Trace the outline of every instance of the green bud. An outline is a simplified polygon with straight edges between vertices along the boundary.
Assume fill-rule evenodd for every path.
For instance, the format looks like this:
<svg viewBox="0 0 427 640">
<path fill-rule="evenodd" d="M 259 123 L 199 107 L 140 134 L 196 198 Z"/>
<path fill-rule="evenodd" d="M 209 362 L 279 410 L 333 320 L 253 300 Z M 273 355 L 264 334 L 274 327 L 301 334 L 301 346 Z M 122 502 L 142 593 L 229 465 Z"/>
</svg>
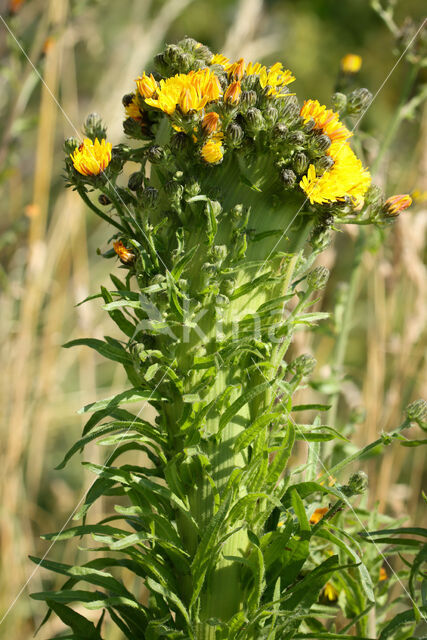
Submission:
<svg viewBox="0 0 427 640">
<path fill-rule="evenodd" d="M 185 192 L 191 197 L 193 197 L 199 194 L 201 188 L 199 182 L 194 178 L 189 180 L 191 181 L 186 183 L 185 188 Z"/>
<path fill-rule="evenodd" d="M 217 307 L 226 307 L 229 303 L 229 299 L 227 296 L 220 294 L 218 294 L 215 299 Z"/>
<path fill-rule="evenodd" d="M 174 180 L 169 180 L 169 181 L 165 183 L 164 188 L 167 194 L 173 198 L 178 200 L 182 197 L 184 189 L 182 185 Z"/>
<path fill-rule="evenodd" d="M 331 156 L 325 155 L 318 159 L 315 163 L 316 175 L 319 176 L 323 175 L 327 170 L 331 169 L 334 164 L 334 162 Z"/>
<path fill-rule="evenodd" d="M 107 132 L 105 125 L 102 122 L 100 115 L 96 113 L 92 113 L 88 115 L 84 124 L 84 132 L 87 137 L 93 140 L 97 137 L 99 141 L 106 138 Z"/>
<path fill-rule="evenodd" d="M 228 297 L 232 295 L 235 289 L 235 280 L 234 280 L 230 278 L 229 279 L 225 279 L 222 283 L 221 287 L 223 291 L 224 294 Z"/>
<path fill-rule="evenodd" d="M 98 202 L 103 206 L 107 206 L 107 205 L 111 204 L 111 200 L 104 194 L 100 194 L 98 198 Z"/>
<path fill-rule="evenodd" d="M 193 52 L 196 48 L 199 43 L 193 38 L 186 36 L 181 40 L 178 42 L 179 46 L 183 49 L 188 52 Z"/>
<path fill-rule="evenodd" d="M 289 188 L 293 186 L 295 184 L 296 180 L 296 174 L 290 169 L 283 169 L 281 172 L 280 176 L 283 183 L 285 187 Z"/>
<path fill-rule="evenodd" d="M 297 376 L 309 376 L 313 371 L 317 363 L 315 358 L 309 354 L 302 354 L 301 356 L 297 357 L 294 361 L 290 363 L 289 367 L 290 371 L 294 372 Z"/>
<path fill-rule="evenodd" d="M 132 118 L 128 118 L 123 121 L 123 129 L 125 134 L 130 137 L 134 139 L 146 139 L 151 136 L 149 136 L 147 127 L 140 122 Z"/>
<path fill-rule="evenodd" d="M 314 290 L 319 290 L 325 287 L 329 277 L 329 271 L 326 267 L 322 266 L 318 266 L 309 273 L 307 277 L 307 283 L 310 288 Z"/>
<path fill-rule="evenodd" d="M 217 271 L 217 267 L 215 264 L 209 263 L 204 263 L 201 268 L 202 271 L 208 275 L 211 276 L 215 275 Z"/>
<path fill-rule="evenodd" d="M 158 191 L 156 188 L 152 187 L 148 187 L 143 190 L 142 194 L 142 199 L 144 204 L 147 208 L 151 208 L 155 206 L 157 202 L 158 198 Z"/>
<path fill-rule="evenodd" d="M 304 132 L 309 133 L 312 131 L 315 126 L 315 120 L 312 118 L 311 118 L 304 124 L 303 128 Z"/>
<path fill-rule="evenodd" d="M 133 199 L 133 197 L 126 188 L 116 186 L 115 189 L 116 195 L 120 203 L 126 205 L 132 203 Z"/>
<path fill-rule="evenodd" d="M 214 216 L 217 217 L 221 214 L 222 210 L 222 207 L 219 201 L 214 200 L 210 200 L 209 203 L 213 211 Z M 207 208 L 208 204 L 206 204 L 205 208 L 205 212 L 207 215 Z"/>
<path fill-rule="evenodd" d="M 136 191 L 141 188 L 144 176 L 142 172 L 138 171 L 131 174 L 128 181 L 128 188 L 133 191 Z"/>
<path fill-rule="evenodd" d="M 212 257 L 216 262 L 221 263 L 224 261 L 227 256 L 227 249 L 226 245 L 216 245 L 212 247 L 211 253 Z"/>
<path fill-rule="evenodd" d="M 168 72 L 168 61 L 167 63 L 164 53 L 159 53 L 161 54 L 157 54 L 154 58 L 154 63 L 157 70 L 163 75 L 167 74 Z"/>
<path fill-rule="evenodd" d="M 64 143 L 63 147 L 66 154 L 68 155 L 74 152 L 75 149 L 80 146 L 80 142 L 77 138 L 73 137 L 68 137 L 64 142 Z"/>
<path fill-rule="evenodd" d="M 246 107 L 251 107 L 255 105 L 257 101 L 257 95 L 255 91 L 251 90 L 247 91 L 243 91 L 241 94 L 240 99 L 241 106 L 242 105 Z"/>
<path fill-rule="evenodd" d="M 200 45 L 194 52 L 195 56 L 200 59 L 201 59 L 207 63 L 209 63 L 213 56 L 213 54 L 211 50 L 205 45 Z"/>
<path fill-rule="evenodd" d="M 172 135 L 170 141 L 171 146 L 173 150 L 179 153 L 189 148 L 189 143 L 190 141 L 187 135 L 183 132 L 177 132 Z"/>
<path fill-rule="evenodd" d="M 365 110 L 370 104 L 372 100 L 372 93 L 368 89 L 364 88 L 360 88 L 355 90 L 349 95 L 347 105 L 347 109 L 348 113 L 352 114 L 356 114 L 361 112 Z"/>
<path fill-rule="evenodd" d="M 269 126 L 273 126 L 276 122 L 278 117 L 278 112 L 277 110 L 274 106 L 270 105 L 263 111 L 264 118 L 266 122 Z"/>
<path fill-rule="evenodd" d="M 288 131 L 288 127 L 283 122 L 279 122 L 274 126 L 273 130 L 273 134 L 275 138 L 276 137 L 280 139 L 284 139 L 287 137 Z"/>
<path fill-rule="evenodd" d="M 242 142 L 244 135 L 243 129 L 235 122 L 231 122 L 228 126 L 226 130 L 226 135 L 230 143 L 234 146 L 238 146 Z"/>
<path fill-rule="evenodd" d="M 166 47 L 164 54 L 164 59 L 167 64 L 175 66 L 179 63 L 179 58 L 183 55 L 183 51 L 179 45 L 171 44 Z"/>
<path fill-rule="evenodd" d="M 363 494 L 366 490 L 368 486 L 368 477 L 366 473 L 361 471 L 354 473 L 350 478 L 347 487 L 348 491 L 347 495 L 358 495 Z"/>
<path fill-rule="evenodd" d="M 409 420 L 416 422 L 421 426 L 421 424 L 426 422 L 427 418 L 427 402 L 423 399 L 419 399 L 409 404 L 406 410 L 406 414 Z"/>
<path fill-rule="evenodd" d="M 339 113 L 345 110 L 345 109 L 347 105 L 347 97 L 344 93 L 337 92 L 333 94 L 332 99 L 332 104 L 333 110 Z"/>
<path fill-rule="evenodd" d="M 263 128 L 264 122 L 261 111 L 255 107 L 250 107 L 247 111 L 245 115 L 246 121 L 249 129 L 255 132 L 259 131 Z"/>
<path fill-rule="evenodd" d="M 161 146 L 157 145 L 153 145 L 148 148 L 147 153 L 147 157 L 151 164 L 157 164 L 161 162 L 165 157 L 165 152 L 163 148 Z"/>
<path fill-rule="evenodd" d="M 311 138 L 309 142 L 310 144 L 310 148 L 314 153 L 319 154 L 324 154 L 328 150 L 331 145 L 331 140 L 328 135 L 323 134 L 319 134 L 321 135 L 316 135 Z"/>
<path fill-rule="evenodd" d="M 293 167 L 296 173 L 300 175 L 305 173 L 307 169 L 309 162 L 307 155 L 303 152 L 296 152 L 293 157 Z"/>
<path fill-rule="evenodd" d="M 187 73 L 191 69 L 194 59 L 195 58 L 188 53 L 182 51 L 177 53 L 175 65 L 179 68 L 180 72 Z"/>
<path fill-rule="evenodd" d="M 293 132 L 289 132 L 286 138 L 286 142 L 291 146 L 298 147 L 302 147 L 304 144 L 306 139 L 305 134 L 301 131 L 291 131 Z"/>
<path fill-rule="evenodd" d="M 296 120 L 299 116 L 300 112 L 300 108 L 297 100 L 293 97 L 287 98 L 287 102 L 286 106 L 282 109 L 282 116 L 283 120 L 287 123 L 291 123 Z"/>
<path fill-rule="evenodd" d="M 375 184 L 371 184 L 368 189 L 365 195 L 365 202 L 366 204 L 379 209 L 383 207 L 384 201 L 384 196 L 381 188 Z"/>
</svg>

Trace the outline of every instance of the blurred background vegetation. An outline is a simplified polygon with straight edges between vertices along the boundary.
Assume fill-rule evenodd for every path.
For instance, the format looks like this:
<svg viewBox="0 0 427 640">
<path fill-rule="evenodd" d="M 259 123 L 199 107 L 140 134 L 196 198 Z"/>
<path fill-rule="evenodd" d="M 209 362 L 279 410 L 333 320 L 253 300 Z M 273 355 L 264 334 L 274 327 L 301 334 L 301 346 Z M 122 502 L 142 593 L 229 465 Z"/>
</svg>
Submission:
<svg viewBox="0 0 427 640">
<path fill-rule="evenodd" d="M 84 297 L 97 292 L 115 263 L 106 263 L 96 252 L 108 246 L 108 230 L 86 209 L 76 194 L 64 191 L 62 139 L 81 132 L 81 124 L 89 111 L 100 111 L 109 128 L 109 138 L 115 145 L 123 139 L 121 96 L 133 88 L 133 82 L 161 48 L 187 34 L 228 55 L 266 62 L 281 60 L 298 77 L 293 87 L 301 99 L 311 97 L 328 104 L 335 87 L 341 57 L 350 52 L 363 56 L 363 66 L 356 83 L 377 93 L 400 56 L 399 40 L 424 18 L 422 0 L 405 0 L 395 7 L 395 23 L 386 24 L 367 0 L 121 0 L 0 0 L 0 181 L 2 213 L 0 217 L 1 349 L 0 385 L 2 406 L 0 484 L 0 621 L 0 638 L 28 639 L 44 615 L 39 603 L 30 601 L 27 593 L 50 586 L 43 571 L 36 571 L 21 593 L 34 568 L 27 555 L 42 555 L 48 547 L 39 534 L 59 529 L 74 511 L 90 482 L 76 457 L 64 471 L 53 471 L 64 453 L 79 436 L 82 424 L 76 410 L 85 403 L 119 392 L 126 385 L 123 371 L 83 348 L 61 349 L 63 343 L 82 336 L 101 337 L 112 329 L 99 301 L 76 306 Z M 425 106 L 404 122 L 377 168 L 376 179 L 389 194 L 415 191 L 415 205 L 384 233 L 368 229 L 362 239 L 353 227 L 340 234 L 321 259 L 333 272 L 321 305 L 324 310 L 336 309 L 334 321 L 319 331 L 311 345 L 302 333 L 295 349 L 312 352 L 317 358 L 316 391 L 335 391 L 334 379 L 344 374 L 335 423 L 359 445 L 374 439 L 379 432 L 398 426 L 406 403 L 421 396 L 424 370 L 426 270 L 422 260 L 427 219 L 427 112 Z M 397 446 L 366 462 L 370 483 L 370 507 L 378 502 L 381 511 L 421 525 L 420 496 L 423 479 L 423 447 L 414 450 Z M 411 98 L 426 79 L 424 68 L 408 87 L 411 64 L 404 56 L 382 88 L 362 123 L 366 163 L 372 166 L 384 140 L 394 129 L 396 112 L 405 85 Z M 48 556 L 73 563 L 83 551 L 58 543 Z M 348 337 L 337 354 L 336 342 L 350 295 Z M 56 621 L 45 627 L 40 637 L 50 637 L 61 629 Z M 103 456 L 95 446 L 85 457 L 101 461 Z"/>
</svg>

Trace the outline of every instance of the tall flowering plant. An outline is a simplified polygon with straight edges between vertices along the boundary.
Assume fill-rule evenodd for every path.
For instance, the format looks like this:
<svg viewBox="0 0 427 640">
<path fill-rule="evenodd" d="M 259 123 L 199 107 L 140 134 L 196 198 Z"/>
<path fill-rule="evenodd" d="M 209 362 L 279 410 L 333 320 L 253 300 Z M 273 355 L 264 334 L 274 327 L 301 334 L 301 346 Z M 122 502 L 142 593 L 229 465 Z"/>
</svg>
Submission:
<svg viewBox="0 0 427 640">
<path fill-rule="evenodd" d="M 193 640 L 334 637 L 337 600 L 349 626 L 356 624 L 360 637 L 367 632 L 367 615 L 382 587 L 381 557 L 371 553 L 367 563 L 355 534 L 353 499 L 366 490 L 367 479 L 362 472 L 338 479 L 341 470 L 365 452 L 358 452 L 328 470 L 321 458 L 321 443 L 343 437 L 319 418 L 328 407 L 321 404 L 297 405 L 294 394 L 308 379 L 316 363 L 308 354 L 292 359 L 288 354 L 296 330 L 316 325 L 326 314 L 310 310 L 329 275 L 326 268 L 312 264 L 328 243 L 330 232 L 346 223 L 384 225 L 410 204 L 410 197 L 402 194 L 385 200 L 351 146 L 351 132 L 342 120 L 360 113 L 371 100 L 366 89 L 335 95 L 330 110 L 312 98 L 300 104 L 290 87 L 296 78 L 279 63 L 269 67 L 240 60 L 233 62 L 188 37 L 156 57 L 156 72 L 137 77 L 135 91 L 123 97 L 128 144 L 110 145 L 99 117 L 88 117 L 83 143 L 71 138 L 66 143 L 67 180 L 94 212 L 113 227 L 111 247 L 103 256 L 120 260 L 124 278 L 112 274 L 113 290 L 101 289 L 104 308 L 121 331 L 121 338 L 79 339 L 65 346 L 85 344 L 125 367 L 130 386 L 118 395 L 94 402 L 81 410 L 90 415 L 82 436 L 67 454 L 62 464 L 93 439 L 113 447 L 104 465 L 86 464 L 97 476 L 76 516 L 84 522 L 47 539 L 93 536 L 99 555 L 79 568 L 45 559 L 37 562 L 68 577 L 62 590 L 37 594 L 73 631 L 72 638 L 102 639 L 107 618 L 127 638 L 189 638 Z M 115 513 L 99 523 L 90 523 L 91 506 L 102 494 L 116 499 Z M 418 403 L 388 439 L 403 438 L 402 431 L 423 418 L 424 404 Z M 304 468 L 294 469 L 290 463 L 297 441 L 309 442 L 309 454 Z M 75 603 L 104 611 L 96 624 L 68 605 Z M 157 412 L 153 423 L 146 420 L 142 410 L 149 403 Z M 140 403 L 140 411 L 131 412 L 130 403 Z M 300 421 L 301 412 L 312 417 L 308 423 Z"/>
</svg>

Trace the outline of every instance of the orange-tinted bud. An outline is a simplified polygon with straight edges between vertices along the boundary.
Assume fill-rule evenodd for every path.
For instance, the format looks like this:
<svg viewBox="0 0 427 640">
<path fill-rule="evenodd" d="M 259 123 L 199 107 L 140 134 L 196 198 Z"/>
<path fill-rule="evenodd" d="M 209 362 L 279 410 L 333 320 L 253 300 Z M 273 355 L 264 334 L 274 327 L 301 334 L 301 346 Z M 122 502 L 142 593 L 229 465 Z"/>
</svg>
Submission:
<svg viewBox="0 0 427 640">
<path fill-rule="evenodd" d="M 135 255 L 133 251 L 125 247 L 121 241 L 114 241 L 113 246 L 114 250 L 118 256 L 121 262 L 126 265 L 130 265 L 134 263 L 135 259 Z"/>
<path fill-rule="evenodd" d="M 147 98 L 152 98 L 157 92 L 158 86 L 157 88 L 157 83 L 155 79 L 151 73 L 148 77 L 144 71 L 142 76 L 137 78 L 136 82 L 138 90 L 142 97 Z"/>
<path fill-rule="evenodd" d="M 229 70 L 230 75 L 236 80 L 240 80 L 242 79 L 245 72 L 245 66 L 244 59 L 240 58 L 238 61 L 232 64 Z"/>
<path fill-rule="evenodd" d="M 211 135 L 218 129 L 219 123 L 219 114 L 215 112 L 208 112 L 204 117 L 202 123 L 202 127 L 204 131 L 207 135 Z"/>
<path fill-rule="evenodd" d="M 235 105 L 239 104 L 241 92 L 241 88 L 240 81 L 237 80 L 229 85 L 224 95 L 224 102 L 230 104 Z"/>
<path fill-rule="evenodd" d="M 309 523 L 313 525 L 318 523 L 323 517 L 328 510 L 329 510 L 327 506 L 323 508 L 317 508 L 312 515 L 309 520 Z"/>
<path fill-rule="evenodd" d="M 409 207 L 412 203 L 412 198 L 407 194 L 400 194 L 389 197 L 384 204 L 384 212 L 390 216 L 397 216 L 403 211 Z"/>
</svg>

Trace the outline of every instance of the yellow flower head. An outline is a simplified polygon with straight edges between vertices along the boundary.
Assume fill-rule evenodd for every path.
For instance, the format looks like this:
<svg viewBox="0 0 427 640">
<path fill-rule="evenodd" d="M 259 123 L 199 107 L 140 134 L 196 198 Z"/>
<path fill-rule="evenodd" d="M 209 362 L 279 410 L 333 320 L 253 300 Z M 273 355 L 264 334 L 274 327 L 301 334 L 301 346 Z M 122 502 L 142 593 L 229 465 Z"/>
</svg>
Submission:
<svg viewBox="0 0 427 640">
<path fill-rule="evenodd" d="M 165 80 L 161 80 L 159 89 L 157 94 L 157 98 L 147 98 L 146 103 L 151 106 L 158 108 L 170 115 L 174 113 L 178 105 L 184 114 L 192 110 L 198 111 L 204 108 L 206 104 L 217 100 L 221 94 L 219 82 L 215 74 L 208 69 L 203 69 L 196 71 L 191 71 L 187 74 L 178 74 Z"/>
<path fill-rule="evenodd" d="M 126 103 L 125 108 L 126 116 L 131 118 L 135 120 L 139 120 L 142 116 L 137 97 L 133 96 L 132 100 L 127 104 Z"/>
<path fill-rule="evenodd" d="M 384 581 L 388 578 L 387 573 L 384 567 L 381 567 L 379 573 L 379 581 Z"/>
<path fill-rule="evenodd" d="M 114 241 L 113 246 L 114 250 L 117 255 L 122 263 L 128 265 L 132 264 L 135 260 L 135 255 L 133 251 L 125 247 L 125 245 L 120 241 Z"/>
<path fill-rule="evenodd" d="M 300 186 L 306 194 L 312 204 L 316 203 L 321 204 L 338 201 L 348 196 L 352 199 L 355 205 L 361 204 L 364 196 L 371 182 L 371 177 L 369 171 L 363 168 L 362 163 L 356 156 L 348 144 L 335 143 L 330 146 L 329 153 L 334 161 L 333 167 L 322 175 L 317 177 L 314 165 L 309 166 L 307 174 L 300 182 Z"/>
<path fill-rule="evenodd" d="M 214 164 L 218 163 L 222 160 L 223 156 L 223 151 L 220 140 L 210 139 L 206 141 L 201 150 L 201 154 L 203 158 L 206 162 L 210 164 Z"/>
<path fill-rule="evenodd" d="M 341 61 L 341 68 L 344 73 L 354 74 L 358 72 L 362 65 L 362 60 L 361 56 L 354 54 L 346 54 Z"/>
<path fill-rule="evenodd" d="M 224 102 L 232 105 L 236 105 L 239 103 L 241 94 L 241 84 L 239 80 L 238 80 L 231 83 L 226 90 L 224 94 Z"/>
<path fill-rule="evenodd" d="M 412 203 L 412 199 L 410 195 L 406 194 L 400 194 L 389 197 L 386 201 L 384 206 L 386 213 L 390 216 L 397 216 L 403 211 L 409 207 Z"/>
<path fill-rule="evenodd" d="M 289 94 L 284 90 L 287 85 L 293 82 L 295 78 L 290 70 L 284 69 L 281 63 L 278 62 L 268 69 L 264 66 L 259 70 L 260 83 L 263 89 L 268 86 L 270 87 L 268 94 L 270 96 L 277 97 L 281 97 Z"/>
<path fill-rule="evenodd" d="M 205 114 L 205 115 L 202 121 L 202 126 L 203 130 L 207 135 L 211 135 L 216 132 L 219 127 L 220 123 L 219 114 L 215 112 L 209 112 Z"/>
<path fill-rule="evenodd" d="M 85 138 L 83 142 L 70 156 L 73 162 L 74 167 L 80 174 L 88 176 L 93 175 L 97 175 L 103 171 L 109 164 L 111 160 L 111 155 L 112 147 L 111 143 L 107 143 L 105 139 L 102 139 L 100 143 L 97 137 L 94 142 L 88 138 Z"/>
<path fill-rule="evenodd" d="M 324 507 L 322 508 L 318 508 L 314 511 L 309 520 L 309 523 L 313 525 L 318 523 L 323 517 L 328 510 L 328 507 Z"/>
<path fill-rule="evenodd" d="M 221 54 L 214 54 L 210 62 L 211 65 L 216 65 L 214 64 L 220 65 L 226 68 L 230 67 L 230 60 L 225 56 Z"/>
<path fill-rule="evenodd" d="M 338 598 L 338 593 L 334 586 L 329 582 L 327 582 L 324 587 L 323 594 L 325 598 L 331 602 L 335 602 Z"/>
<path fill-rule="evenodd" d="M 157 83 L 152 74 L 148 77 L 144 71 L 142 76 L 137 78 L 136 82 L 140 95 L 144 98 L 152 98 L 157 92 L 158 88 Z"/>
<path fill-rule="evenodd" d="M 332 142 L 344 142 L 353 134 L 339 121 L 339 115 L 331 110 L 326 109 L 326 106 L 322 105 L 316 100 L 308 100 L 305 101 L 301 110 L 300 114 L 304 119 L 304 123 L 308 122 L 311 118 L 314 120 L 315 124 L 314 128 L 322 131 L 322 133 L 328 135 Z"/>
<path fill-rule="evenodd" d="M 239 60 L 230 65 L 229 64 L 228 70 L 229 76 L 233 77 L 234 80 L 240 80 L 242 79 L 245 72 L 245 63 L 243 58 L 240 58 Z"/>
</svg>

